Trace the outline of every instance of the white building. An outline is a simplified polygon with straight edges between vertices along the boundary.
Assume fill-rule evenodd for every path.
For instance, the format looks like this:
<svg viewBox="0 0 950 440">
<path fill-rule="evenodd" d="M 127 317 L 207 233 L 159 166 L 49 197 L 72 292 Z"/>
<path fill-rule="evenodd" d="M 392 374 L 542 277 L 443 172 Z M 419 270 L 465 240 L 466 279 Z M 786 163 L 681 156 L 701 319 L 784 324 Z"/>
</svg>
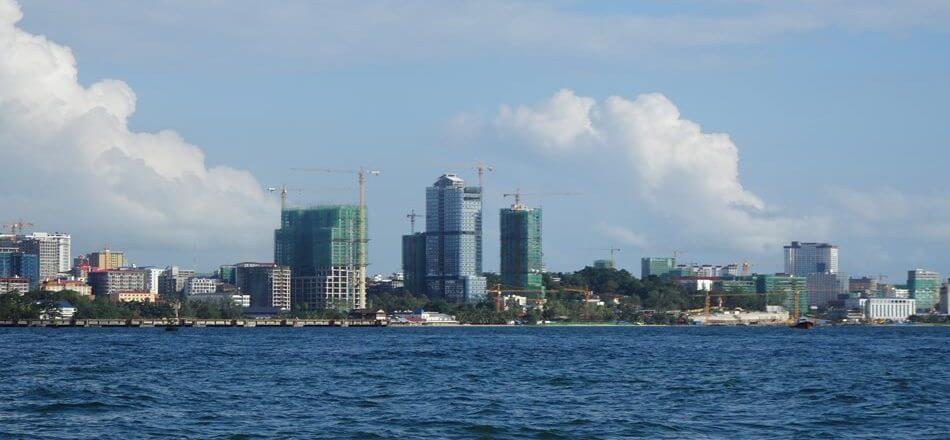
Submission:
<svg viewBox="0 0 950 440">
<path fill-rule="evenodd" d="M 867 320 L 878 321 L 888 320 L 895 321 L 905 321 L 916 312 L 916 301 L 913 299 L 897 298 L 869 298 L 860 300 L 862 309 Z"/>
<path fill-rule="evenodd" d="M 251 303 L 251 299 L 250 295 L 235 293 L 207 293 L 205 294 L 199 294 L 191 295 L 187 298 L 191 301 L 208 302 L 225 302 L 230 301 L 239 306 L 246 308 L 250 307 Z"/>
<path fill-rule="evenodd" d="M 191 277 L 185 283 L 184 292 L 186 296 L 200 295 L 214 293 L 217 288 L 217 280 L 211 278 Z"/>
<path fill-rule="evenodd" d="M 145 284 L 145 290 L 155 294 L 159 294 L 160 278 L 165 269 L 161 268 L 151 267 L 145 267 L 140 269 L 146 271 Z"/>
<path fill-rule="evenodd" d="M 72 261 L 71 256 L 71 238 L 69 234 L 59 233 L 36 232 L 31 234 L 23 236 L 20 240 L 20 247 L 24 252 L 31 253 L 38 255 L 40 270 L 40 280 L 46 280 L 54 277 L 59 273 L 68 272 L 71 268 Z"/>
<path fill-rule="evenodd" d="M 802 243 L 794 241 L 789 245 L 784 246 L 784 272 L 793 275 L 803 277 L 813 273 L 837 273 L 839 269 L 838 266 L 838 247 L 827 243 L 818 243 L 806 242 Z"/>
</svg>

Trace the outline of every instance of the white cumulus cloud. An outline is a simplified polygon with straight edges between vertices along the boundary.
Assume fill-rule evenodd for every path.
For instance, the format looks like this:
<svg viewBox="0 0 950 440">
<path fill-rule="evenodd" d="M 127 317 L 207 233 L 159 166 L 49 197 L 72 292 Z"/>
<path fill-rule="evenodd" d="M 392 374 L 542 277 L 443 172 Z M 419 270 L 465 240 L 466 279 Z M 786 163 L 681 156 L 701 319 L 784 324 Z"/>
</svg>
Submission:
<svg viewBox="0 0 950 440">
<path fill-rule="evenodd" d="M 494 123 L 502 135 L 513 136 L 544 151 L 561 155 L 567 152 L 593 148 L 598 155 L 615 155 L 626 163 L 634 185 L 632 195 L 654 213 L 673 220 L 677 229 L 683 233 L 716 245 L 751 252 L 766 252 L 800 234 L 821 235 L 826 226 L 824 221 L 784 216 L 775 212 L 758 196 L 745 188 L 740 181 L 738 149 L 727 134 L 705 133 L 697 123 L 682 118 L 678 108 L 661 93 L 642 94 L 632 101 L 616 95 L 598 103 L 594 98 L 579 96 L 570 90 L 561 90 L 547 100 L 535 105 L 501 106 Z"/>
<path fill-rule="evenodd" d="M 78 82 L 77 63 L 70 49 L 16 27 L 22 16 L 19 5 L 12 0 L 0 0 L 0 162 L 5 172 L 0 173 L 0 216 L 29 218 L 39 230 L 56 229 L 74 233 L 78 245 L 107 244 L 189 251 L 196 246 L 234 253 L 235 258 L 266 255 L 278 207 L 249 172 L 222 166 L 207 166 L 203 151 L 169 130 L 151 133 L 129 131 L 128 121 L 137 107 L 135 94 L 125 82 L 107 79 L 85 86 Z"/>
</svg>

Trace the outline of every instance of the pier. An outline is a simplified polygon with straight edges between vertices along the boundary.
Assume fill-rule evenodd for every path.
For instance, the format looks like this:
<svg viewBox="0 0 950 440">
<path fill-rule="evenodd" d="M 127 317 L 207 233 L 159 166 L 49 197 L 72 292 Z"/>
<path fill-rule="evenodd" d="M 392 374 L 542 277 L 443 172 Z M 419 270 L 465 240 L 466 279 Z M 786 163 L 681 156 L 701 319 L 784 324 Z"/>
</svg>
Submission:
<svg viewBox="0 0 950 440">
<path fill-rule="evenodd" d="M 10 320 L 0 321 L 0 327 L 124 327 L 143 328 L 166 327 L 237 327 L 246 328 L 269 327 L 290 327 L 294 328 L 313 327 L 383 327 L 388 326 L 388 321 L 382 320 L 347 319 L 202 319 L 57 319 Z"/>
</svg>

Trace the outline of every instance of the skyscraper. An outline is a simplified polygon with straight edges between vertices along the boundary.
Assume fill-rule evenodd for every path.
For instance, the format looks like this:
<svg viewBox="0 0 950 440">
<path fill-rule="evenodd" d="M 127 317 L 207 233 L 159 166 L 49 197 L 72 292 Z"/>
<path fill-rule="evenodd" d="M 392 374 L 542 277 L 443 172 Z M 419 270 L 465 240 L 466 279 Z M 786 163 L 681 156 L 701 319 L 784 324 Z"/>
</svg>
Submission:
<svg viewBox="0 0 950 440">
<path fill-rule="evenodd" d="M 929 312 L 939 301 L 939 290 L 941 282 L 939 273 L 917 268 L 919 269 L 908 271 L 907 287 L 908 287 L 910 298 L 916 299 L 916 305 L 918 312 Z"/>
<path fill-rule="evenodd" d="M 797 276 L 806 276 L 812 273 L 838 273 L 838 247 L 827 243 L 816 243 L 806 242 L 802 243 L 794 241 L 789 245 L 784 246 L 785 273 Z"/>
<path fill-rule="evenodd" d="M 806 278 L 808 287 L 809 305 L 824 306 L 833 301 L 837 301 L 849 292 L 849 277 L 844 274 L 839 273 L 838 260 L 838 247 L 827 243 L 801 242 L 794 241 L 784 247 L 785 273 Z"/>
<path fill-rule="evenodd" d="M 426 279 L 428 295 L 453 301 L 477 302 L 485 297 L 486 279 L 482 275 L 482 191 L 480 187 L 466 187 L 463 180 L 454 174 L 444 174 L 430 187 L 426 188 Z"/>
<path fill-rule="evenodd" d="M 424 233 L 414 233 L 402 236 L 402 267 L 404 275 L 404 285 L 407 292 L 417 295 L 426 295 L 426 239 Z"/>
<path fill-rule="evenodd" d="M 500 209 L 501 258 L 501 277 L 502 289 L 528 290 L 527 297 L 544 298 L 542 251 L 542 210 L 538 208 L 531 208 L 517 202 L 512 208 Z"/>
<path fill-rule="evenodd" d="M 38 255 L 21 252 L 15 248 L 6 248 L 0 251 L 0 278 L 10 278 L 17 277 L 27 279 L 30 289 L 34 289 L 39 286 L 40 278 L 40 267 Z"/>
<path fill-rule="evenodd" d="M 365 283 L 360 283 L 363 244 L 366 239 L 360 224 L 360 207 L 353 205 L 335 205 L 307 208 L 295 208 L 282 210 L 281 228 L 275 231 L 275 261 L 278 265 L 291 267 L 293 306 L 309 310 L 332 309 L 347 310 L 366 307 Z"/>
</svg>

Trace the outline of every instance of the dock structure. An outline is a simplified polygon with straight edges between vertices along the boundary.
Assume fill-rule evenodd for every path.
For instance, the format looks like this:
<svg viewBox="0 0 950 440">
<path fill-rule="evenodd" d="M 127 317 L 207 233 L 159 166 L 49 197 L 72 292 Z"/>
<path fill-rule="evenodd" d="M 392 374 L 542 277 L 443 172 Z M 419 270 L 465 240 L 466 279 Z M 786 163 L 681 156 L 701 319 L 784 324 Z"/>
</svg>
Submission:
<svg viewBox="0 0 950 440">
<path fill-rule="evenodd" d="M 350 319 L 208 319 L 189 319 L 184 319 L 50 319 L 8 320 L 0 321 L 0 327 L 129 327 L 133 328 L 176 327 L 239 327 L 243 328 L 272 327 L 291 327 L 295 328 L 312 327 L 383 327 L 388 326 L 388 321 L 384 320 Z"/>
</svg>

